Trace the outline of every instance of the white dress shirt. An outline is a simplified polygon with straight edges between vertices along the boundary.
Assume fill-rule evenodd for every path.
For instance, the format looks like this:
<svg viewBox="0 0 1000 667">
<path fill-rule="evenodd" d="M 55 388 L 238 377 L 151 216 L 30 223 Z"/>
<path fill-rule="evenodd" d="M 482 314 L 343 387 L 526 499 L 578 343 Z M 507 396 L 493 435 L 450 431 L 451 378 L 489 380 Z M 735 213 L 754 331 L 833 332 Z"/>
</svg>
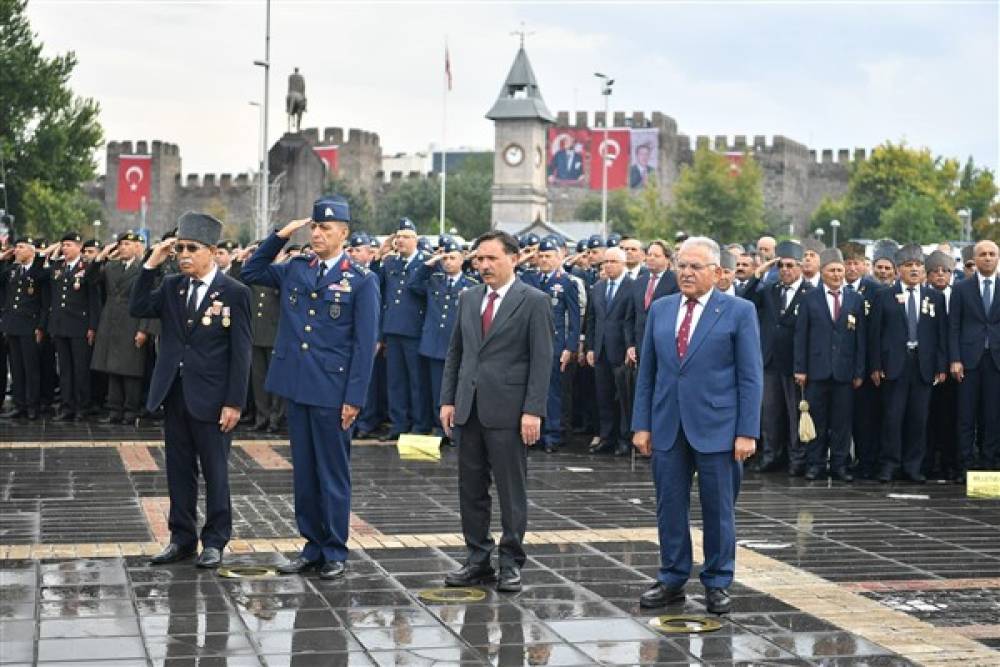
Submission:
<svg viewBox="0 0 1000 667">
<path fill-rule="evenodd" d="M 496 292 L 498 295 L 494 302 L 493 313 L 495 317 L 503 300 L 510 288 L 514 283 L 517 277 L 513 275 L 508 282 L 495 290 L 488 287 L 486 294 L 482 302 L 480 312 L 481 315 L 485 313 L 489 300 L 490 293 Z"/>
<path fill-rule="evenodd" d="M 803 283 L 803 279 L 801 277 L 794 282 L 788 285 L 788 289 L 784 291 L 784 302 L 782 305 L 782 310 L 787 310 L 787 309 L 795 295 L 798 291 Z M 785 287 L 782 283 L 779 287 L 779 291 Z"/>
<path fill-rule="evenodd" d="M 641 264 L 632 269 L 626 268 L 624 275 L 628 275 L 631 280 L 636 281 L 642 268 Z"/>
<path fill-rule="evenodd" d="M 217 266 L 213 263 L 210 271 L 204 278 L 197 278 L 202 281 L 201 285 L 197 287 L 196 304 L 195 309 L 199 310 L 202 304 L 202 302 L 210 286 L 214 280 L 218 271 Z M 190 290 L 185 298 L 185 304 L 187 304 L 190 297 Z"/>
<path fill-rule="evenodd" d="M 693 336 L 701 316 L 705 308 L 715 289 L 713 286 L 707 293 L 697 298 L 697 305 L 693 308 L 691 323 L 689 331 L 689 343 Z M 680 330 L 687 311 L 687 298 L 681 295 L 681 300 L 677 318 L 675 324 L 675 339 Z"/>
<path fill-rule="evenodd" d="M 986 279 L 990 280 L 990 286 L 991 308 L 997 297 L 997 272 L 994 272 L 994 275 L 990 276 L 985 276 L 977 271 L 976 275 L 979 282 L 979 294 L 981 300 L 984 293 L 985 283 Z"/>
</svg>

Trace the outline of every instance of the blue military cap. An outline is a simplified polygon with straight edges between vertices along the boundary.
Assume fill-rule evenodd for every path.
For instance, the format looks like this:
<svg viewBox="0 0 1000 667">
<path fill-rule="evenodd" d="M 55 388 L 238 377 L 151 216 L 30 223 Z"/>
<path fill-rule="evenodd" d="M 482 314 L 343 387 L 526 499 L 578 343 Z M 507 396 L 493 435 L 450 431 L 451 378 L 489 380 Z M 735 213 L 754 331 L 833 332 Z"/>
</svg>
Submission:
<svg viewBox="0 0 1000 667">
<path fill-rule="evenodd" d="M 377 249 L 381 247 L 381 244 L 376 236 L 372 236 L 368 238 L 368 243 L 370 247 Z"/>
<path fill-rule="evenodd" d="M 433 247 L 430 240 L 426 236 L 421 236 L 418 240 L 417 246 L 418 250 L 429 253 L 433 251 Z"/>
<path fill-rule="evenodd" d="M 349 204 L 343 196 L 336 195 L 319 198 L 314 204 L 312 218 L 313 222 L 325 222 L 336 221 L 350 223 L 351 221 Z"/>
<path fill-rule="evenodd" d="M 399 220 L 398 224 L 397 231 L 409 231 L 416 232 L 416 226 L 413 221 L 406 217 L 404 217 Z"/>
<path fill-rule="evenodd" d="M 604 239 L 598 234 L 593 234 L 587 241 L 586 247 L 589 249 L 593 249 L 602 248 L 606 247 Z"/>
<path fill-rule="evenodd" d="M 441 234 L 438 238 L 437 243 L 437 247 L 440 248 L 444 247 L 447 243 L 453 240 L 452 236 L 448 234 Z"/>
<path fill-rule="evenodd" d="M 548 236 L 540 240 L 539 247 L 539 252 L 556 251 L 559 249 L 560 245 L 555 238 Z"/>
<path fill-rule="evenodd" d="M 540 240 L 537 234 L 529 233 L 519 237 L 519 245 L 522 249 L 531 246 L 539 244 Z"/>
<path fill-rule="evenodd" d="M 348 246 L 354 248 L 361 247 L 369 245 L 370 241 L 368 235 L 364 232 L 355 232 L 349 237 Z"/>
<path fill-rule="evenodd" d="M 607 244 L 608 248 L 616 247 L 620 245 L 622 239 L 621 234 L 617 233 L 612 233 L 608 235 Z"/>
<path fill-rule="evenodd" d="M 439 248 L 445 253 L 460 252 L 461 248 L 459 244 L 452 238 L 448 237 L 440 244 Z"/>
<path fill-rule="evenodd" d="M 587 248 L 587 239 L 580 239 L 576 245 L 576 253 L 580 253 L 584 252 Z"/>
</svg>

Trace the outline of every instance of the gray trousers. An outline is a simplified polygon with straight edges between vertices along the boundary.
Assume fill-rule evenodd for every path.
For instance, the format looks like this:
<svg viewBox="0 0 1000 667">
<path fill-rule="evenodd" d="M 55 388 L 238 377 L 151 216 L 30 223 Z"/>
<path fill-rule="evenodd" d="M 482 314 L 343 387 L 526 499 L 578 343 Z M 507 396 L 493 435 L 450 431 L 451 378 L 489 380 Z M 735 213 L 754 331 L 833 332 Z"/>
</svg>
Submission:
<svg viewBox="0 0 1000 667">
<path fill-rule="evenodd" d="M 490 483 L 494 480 L 500 504 L 502 534 L 499 546 L 499 567 L 523 566 L 526 558 L 523 542 L 527 527 L 527 498 L 526 494 L 527 452 L 518 429 L 491 429 L 483 427 L 479 421 L 476 406 L 474 403 L 467 423 L 458 427 L 459 487 L 461 521 L 470 564 L 488 565 L 495 542 L 490 533 L 491 510 Z"/>
</svg>

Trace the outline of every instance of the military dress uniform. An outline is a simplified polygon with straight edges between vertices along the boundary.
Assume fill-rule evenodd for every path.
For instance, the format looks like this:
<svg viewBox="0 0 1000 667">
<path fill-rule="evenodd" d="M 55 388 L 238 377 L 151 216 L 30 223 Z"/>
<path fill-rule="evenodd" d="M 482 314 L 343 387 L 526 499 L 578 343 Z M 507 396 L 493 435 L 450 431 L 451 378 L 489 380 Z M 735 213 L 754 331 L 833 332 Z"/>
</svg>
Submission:
<svg viewBox="0 0 1000 667">
<path fill-rule="evenodd" d="M 388 403 L 392 437 L 409 432 L 430 433 L 432 424 L 425 380 L 426 372 L 419 355 L 420 340 L 425 314 L 425 303 L 406 286 L 428 256 L 418 250 L 410 259 L 397 256 L 385 257 L 380 270 L 382 303 L 381 333 L 386 352 Z M 414 229 L 413 223 L 404 217 L 399 226 L 400 231 Z"/>
<path fill-rule="evenodd" d="M 260 430 L 278 431 L 284 416 L 284 401 L 281 397 L 266 390 L 265 383 L 272 357 L 277 334 L 280 311 L 280 289 L 259 285 L 251 285 L 252 332 L 251 383 L 256 415 L 255 429 Z"/>
<path fill-rule="evenodd" d="M 10 350 L 9 362 L 11 371 L 14 409 L 5 415 L 11 417 L 26 416 L 30 419 L 36 419 L 40 408 L 41 392 L 40 380 L 41 370 L 37 332 L 44 332 L 47 326 L 51 294 L 49 285 L 50 275 L 38 257 L 29 266 L 14 262 L 7 263 L 0 271 L 0 284 L 5 294 L 2 325 Z M 29 238 L 23 238 L 14 243 L 35 243 Z"/>
<path fill-rule="evenodd" d="M 265 389 L 285 398 L 293 462 L 296 521 L 306 544 L 300 555 L 301 568 L 341 564 L 346 560 L 351 498 L 350 444 L 353 426 L 342 430 L 342 406 L 364 407 L 378 336 L 379 295 L 377 277 L 342 254 L 324 261 L 314 256 L 299 256 L 282 263 L 272 263 L 286 241 L 273 232 L 247 261 L 241 275 L 248 283 L 281 289 L 279 327 Z M 311 218 L 315 222 L 351 220 L 348 205 L 341 197 L 318 199 Z"/>
<path fill-rule="evenodd" d="M 371 380 L 369 384 L 366 402 L 357 420 L 357 435 L 362 438 L 370 438 L 375 436 L 387 418 L 388 412 L 388 406 L 385 352 L 383 348 L 375 357 Z M 377 238 L 362 232 L 353 234 L 349 242 L 354 248 L 366 244 L 376 253 L 381 246 Z M 377 259 L 373 259 L 368 265 L 362 267 L 379 277 L 381 262 Z"/>
<path fill-rule="evenodd" d="M 99 271 L 97 265 L 84 259 L 81 254 L 72 264 L 65 259 L 50 266 L 52 291 L 48 331 L 55 344 L 59 367 L 61 405 L 59 419 L 82 418 L 90 406 L 90 368 L 92 347 L 88 339 L 88 332 L 96 333 L 100 320 Z M 61 240 L 80 242 L 80 237 L 76 234 L 69 234 Z"/>
<path fill-rule="evenodd" d="M 441 270 L 439 265 L 431 267 L 421 262 L 407 286 L 411 291 L 425 299 L 425 315 L 418 352 L 429 369 L 431 397 L 433 404 L 433 413 L 436 432 L 442 430 L 439 420 L 441 383 L 449 342 L 456 323 L 458 296 L 464 291 L 477 283 L 460 272 L 454 276 L 448 276 Z M 454 252 L 458 248 L 452 241 L 451 245 L 445 244 L 446 252 Z"/>
</svg>

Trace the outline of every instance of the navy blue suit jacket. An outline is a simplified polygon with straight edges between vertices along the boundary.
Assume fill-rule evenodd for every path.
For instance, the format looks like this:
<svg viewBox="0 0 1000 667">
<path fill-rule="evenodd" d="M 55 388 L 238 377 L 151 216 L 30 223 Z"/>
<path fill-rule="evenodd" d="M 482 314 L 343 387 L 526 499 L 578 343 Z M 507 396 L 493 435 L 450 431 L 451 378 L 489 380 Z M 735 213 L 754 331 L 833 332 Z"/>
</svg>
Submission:
<svg viewBox="0 0 1000 667">
<path fill-rule="evenodd" d="M 143 268 L 132 287 L 129 304 L 130 316 L 137 318 L 159 318 L 161 322 L 160 346 L 147 398 L 147 409 L 152 412 L 162 405 L 183 364 L 181 378 L 187 410 L 198 421 L 217 422 L 224 406 L 241 409 L 245 405 L 250 371 L 251 345 L 250 289 L 218 271 L 198 307 L 198 314 L 188 327 L 186 302 L 190 279 L 178 273 L 164 277 L 159 287 L 153 287 L 160 270 Z M 214 301 L 222 303 L 218 313 L 211 312 Z M 205 316 L 210 324 L 203 324 Z"/>
<path fill-rule="evenodd" d="M 400 256 L 385 257 L 380 267 L 380 292 L 382 296 L 382 313 L 381 328 L 382 334 L 398 335 L 413 338 L 420 338 L 426 313 L 424 299 L 408 289 L 407 283 L 429 257 L 418 251 L 416 255 L 407 265 Z"/>
<path fill-rule="evenodd" d="M 897 380 L 902 373 L 906 362 L 908 335 L 906 302 L 899 302 L 898 296 L 910 296 L 898 282 L 894 287 L 881 290 L 875 294 L 869 325 L 869 369 L 883 371 L 887 380 Z M 920 374 L 925 383 L 932 384 L 934 375 L 948 372 L 947 353 L 947 316 L 943 293 L 928 285 L 917 286 L 917 306 L 920 312 L 917 329 L 918 355 Z"/>
<path fill-rule="evenodd" d="M 966 369 L 976 369 L 986 350 L 986 341 L 989 340 L 989 351 L 996 366 L 1000 368 L 1000 298 L 997 293 L 998 272 L 993 275 L 991 309 L 988 315 L 984 309 L 978 273 L 953 285 L 949 309 L 950 338 L 949 349 L 951 363 L 961 362 Z"/>
<path fill-rule="evenodd" d="M 802 300 L 796 325 L 794 351 L 794 373 L 806 373 L 808 381 L 832 380 L 843 383 L 864 378 L 866 365 L 866 317 L 863 297 L 857 293 L 841 290 L 841 311 L 838 320 L 834 322 L 826 301 L 827 288 L 821 283 L 819 287 L 809 291 Z"/>
<path fill-rule="evenodd" d="M 629 312 L 626 317 L 626 329 L 627 347 L 636 347 L 638 353 L 641 347 L 648 315 L 648 311 L 645 306 L 645 293 L 648 287 L 650 276 L 648 271 L 633 282 L 630 298 Z M 652 303 L 660 298 L 678 292 L 678 286 L 675 273 L 668 269 L 662 275 L 654 290 Z"/>
<path fill-rule="evenodd" d="M 628 342 L 625 331 L 625 323 L 630 304 L 633 282 L 623 275 L 611 303 L 607 303 L 607 279 L 600 279 L 591 290 L 587 310 L 585 350 L 594 352 L 596 358 L 600 359 L 602 350 L 610 363 L 616 366 L 624 363 Z"/>
<path fill-rule="evenodd" d="M 552 307 L 554 327 L 553 334 L 553 342 L 554 358 L 557 362 L 563 351 L 577 352 L 581 328 L 581 313 L 579 293 L 576 282 L 562 269 L 557 269 L 553 276 L 547 282 L 543 288 L 541 283 L 544 273 L 536 272 L 522 276 L 521 281 L 545 293 Z"/>
<path fill-rule="evenodd" d="M 654 302 L 650 309 L 643 341 L 634 401 L 632 431 L 650 431 L 654 450 L 668 450 L 673 447 L 681 427 L 693 449 L 705 453 L 733 451 L 736 436 L 759 438 L 763 383 L 758 324 L 753 304 L 714 289 L 690 338 L 687 353 L 682 361 L 677 354 L 675 329 L 683 295 L 674 294 Z"/>
<path fill-rule="evenodd" d="M 764 368 L 788 377 L 793 374 L 793 353 L 796 322 L 803 298 L 812 288 L 803 280 L 789 303 L 788 308 L 782 312 L 782 283 L 765 283 L 754 277 L 747 284 L 743 297 L 753 302 L 756 308 L 760 326 L 762 360 Z"/>
</svg>

